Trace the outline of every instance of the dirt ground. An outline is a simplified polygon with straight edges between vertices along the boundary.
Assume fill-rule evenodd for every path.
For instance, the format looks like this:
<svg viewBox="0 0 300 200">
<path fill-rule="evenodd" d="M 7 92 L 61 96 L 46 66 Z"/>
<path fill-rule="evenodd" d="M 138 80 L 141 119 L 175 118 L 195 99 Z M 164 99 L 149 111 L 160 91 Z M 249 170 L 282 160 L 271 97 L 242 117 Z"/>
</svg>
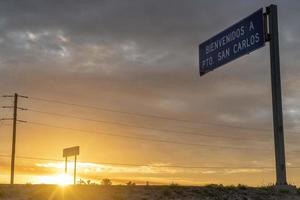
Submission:
<svg viewBox="0 0 300 200">
<path fill-rule="evenodd" d="M 300 191 L 299 189 L 293 193 L 287 190 L 276 191 L 271 187 L 251 188 L 244 186 L 235 187 L 231 186 L 226 187 L 218 185 L 213 185 L 202 187 L 167 186 L 108 186 L 86 185 L 68 186 L 64 187 L 52 185 L 16 185 L 12 186 L 6 185 L 0 185 L 0 199 L 3 200 L 203 200 L 278 200 L 300 200 Z"/>
</svg>

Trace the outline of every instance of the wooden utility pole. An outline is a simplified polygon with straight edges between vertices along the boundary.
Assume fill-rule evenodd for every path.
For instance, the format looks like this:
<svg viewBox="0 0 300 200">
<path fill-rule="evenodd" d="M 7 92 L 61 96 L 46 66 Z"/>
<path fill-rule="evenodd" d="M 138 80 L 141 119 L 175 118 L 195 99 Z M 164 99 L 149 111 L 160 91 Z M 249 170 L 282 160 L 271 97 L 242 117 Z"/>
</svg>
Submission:
<svg viewBox="0 0 300 200">
<path fill-rule="evenodd" d="M 15 162 L 15 157 L 16 141 L 16 137 L 17 115 L 17 109 L 18 99 L 18 95 L 16 92 L 14 95 L 14 102 L 13 125 L 13 132 L 12 147 L 11 164 L 11 175 L 10 184 L 14 184 L 14 178 Z"/>
<path fill-rule="evenodd" d="M 3 106 L 3 108 L 13 108 L 13 118 L 5 118 L 1 120 L 13 120 L 13 131 L 12 144 L 11 163 L 11 169 L 10 184 L 14 184 L 15 166 L 15 162 L 16 146 L 16 142 L 17 126 L 17 122 L 25 122 L 27 121 L 19 120 L 18 121 L 17 114 L 18 109 L 21 110 L 27 110 L 26 108 L 18 107 L 18 98 L 20 97 L 25 98 L 29 98 L 26 96 L 19 95 L 16 93 L 13 95 L 3 95 L 3 97 L 4 97 L 14 98 L 14 105 L 12 106 Z"/>
</svg>

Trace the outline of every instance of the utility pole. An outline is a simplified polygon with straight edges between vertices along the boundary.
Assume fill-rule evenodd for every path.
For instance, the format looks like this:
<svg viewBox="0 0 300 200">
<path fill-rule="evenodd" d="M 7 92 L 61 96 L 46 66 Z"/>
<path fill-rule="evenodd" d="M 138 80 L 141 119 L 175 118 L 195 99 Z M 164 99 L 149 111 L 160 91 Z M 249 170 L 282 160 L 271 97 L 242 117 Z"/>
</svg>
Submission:
<svg viewBox="0 0 300 200">
<path fill-rule="evenodd" d="M 278 24 L 277 5 L 271 5 L 266 8 L 266 15 L 268 16 L 269 34 L 267 35 L 267 39 L 270 44 L 270 55 L 271 73 L 272 95 L 273 118 L 274 140 L 275 150 L 276 172 L 276 185 L 287 185 L 286 174 L 285 154 L 284 137 L 283 121 L 282 106 L 281 84 L 280 71 L 280 58 L 279 49 L 278 28 Z"/>
<path fill-rule="evenodd" d="M 27 110 L 27 109 L 20 107 L 18 107 L 18 98 L 20 97 L 25 98 L 29 98 L 26 96 L 19 95 L 16 93 L 13 95 L 5 95 L 2 97 L 7 97 L 14 98 L 14 105 L 12 106 L 3 106 L 3 108 L 13 108 L 13 118 L 5 118 L 1 120 L 13 120 L 13 131 L 12 146 L 11 163 L 11 171 L 10 184 L 14 184 L 15 164 L 15 160 L 16 144 L 17 123 L 18 122 L 25 122 L 27 121 L 19 120 L 17 118 L 17 113 L 18 109 L 21 110 Z"/>
<path fill-rule="evenodd" d="M 13 134 L 12 147 L 11 164 L 11 175 L 10 179 L 11 177 L 10 183 L 13 184 L 14 184 L 14 178 L 15 162 L 15 154 L 16 138 L 16 133 L 17 117 L 17 107 L 18 99 L 18 95 L 16 92 L 14 95 L 14 109 L 13 113 L 14 111 L 13 118 Z"/>
</svg>

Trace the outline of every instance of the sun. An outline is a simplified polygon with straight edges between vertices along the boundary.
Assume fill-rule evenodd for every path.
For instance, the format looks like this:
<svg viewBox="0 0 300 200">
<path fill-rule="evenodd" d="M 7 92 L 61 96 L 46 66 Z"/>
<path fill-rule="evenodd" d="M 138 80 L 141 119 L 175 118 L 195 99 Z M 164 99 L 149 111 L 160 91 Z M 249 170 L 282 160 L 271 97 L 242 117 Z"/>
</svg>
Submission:
<svg viewBox="0 0 300 200">
<path fill-rule="evenodd" d="M 55 175 L 55 180 L 56 184 L 61 185 L 59 186 L 64 186 L 69 185 L 73 183 L 72 177 L 70 175 L 64 174 L 60 174 L 56 176 Z"/>
<path fill-rule="evenodd" d="M 56 174 L 58 175 L 46 176 L 39 177 L 39 182 L 46 184 L 56 184 L 63 187 L 64 186 L 68 185 L 73 184 L 73 180 L 71 176 L 67 174 Z"/>
</svg>

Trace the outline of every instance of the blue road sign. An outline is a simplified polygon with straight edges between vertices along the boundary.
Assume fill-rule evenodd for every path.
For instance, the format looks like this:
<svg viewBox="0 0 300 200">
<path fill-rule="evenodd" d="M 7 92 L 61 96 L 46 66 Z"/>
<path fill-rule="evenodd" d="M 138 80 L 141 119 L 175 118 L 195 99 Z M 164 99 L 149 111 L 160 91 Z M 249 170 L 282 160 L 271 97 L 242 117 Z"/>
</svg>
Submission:
<svg viewBox="0 0 300 200">
<path fill-rule="evenodd" d="M 249 16 L 243 19 L 237 23 L 206 41 L 199 45 L 199 60 L 200 76 L 221 66 L 229 62 L 253 51 L 264 46 L 265 42 L 264 28 L 263 9 L 261 8 Z"/>
</svg>

